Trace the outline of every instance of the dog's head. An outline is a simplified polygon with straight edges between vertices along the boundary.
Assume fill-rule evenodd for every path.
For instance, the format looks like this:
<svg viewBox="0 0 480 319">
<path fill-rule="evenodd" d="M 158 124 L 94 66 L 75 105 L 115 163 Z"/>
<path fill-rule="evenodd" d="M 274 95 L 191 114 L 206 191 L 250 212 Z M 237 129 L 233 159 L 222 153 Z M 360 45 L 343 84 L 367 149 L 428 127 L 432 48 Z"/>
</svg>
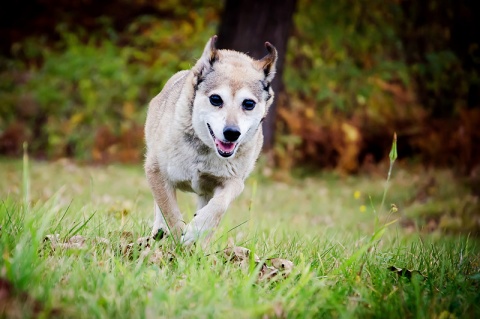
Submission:
<svg viewBox="0 0 480 319">
<path fill-rule="evenodd" d="M 233 157 L 239 147 L 254 137 L 267 113 L 268 109 L 272 102 L 274 93 L 271 87 L 271 82 L 275 73 L 275 65 L 277 58 L 277 51 L 269 42 L 264 43 L 268 53 L 262 60 L 256 60 L 242 53 L 228 50 L 219 50 L 215 49 L 216 35 L 207 42 L 202 56 L 192 69 L 195 76 L 195 98 L 193 103 L 192 118 L 193 128 L 200 139 L 208 146 L 215 150 L 218 156 L 225 158 Z"/>
</svg>

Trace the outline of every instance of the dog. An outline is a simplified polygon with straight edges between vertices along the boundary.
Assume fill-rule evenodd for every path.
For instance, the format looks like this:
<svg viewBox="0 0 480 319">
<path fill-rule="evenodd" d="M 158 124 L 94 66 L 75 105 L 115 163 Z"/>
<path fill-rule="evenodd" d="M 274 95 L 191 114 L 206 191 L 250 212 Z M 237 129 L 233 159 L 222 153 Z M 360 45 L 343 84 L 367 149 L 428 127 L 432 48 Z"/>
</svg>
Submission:
<svg viewBox="0 0 480 319">
<path fill-rule="evenodd" d="M 178 72 L 169 79 L 159 94 L 153 98 L 149 105 L 145 127 L 146 153 L 145 164 L 145 173 L 155 201 L 154 210 L 155 219 L 151 236 L 158 239 L 166 235 L 174 236 L 175 241 L 187 246 L 202 240 L 207 243 L 230 204 L 244 190 L 244 181 L 252 171 L 263 144 L 262 123 L 274 98 L 271 82 L 274 78 L 277 55 L 277 49 L 268 42 L 264 42 L 268 54 L 258 61 L 245 54 L 235 51 L 218 49 L 214 46 L 218 36 L 213 36 L 207 43 L 200 58 L 191 69 Z M 198 197 L 198 205 L 192 221 L 187 225 L 184 221 L 176 200 L 176 190 L 194 192 Z"/>
</svg>

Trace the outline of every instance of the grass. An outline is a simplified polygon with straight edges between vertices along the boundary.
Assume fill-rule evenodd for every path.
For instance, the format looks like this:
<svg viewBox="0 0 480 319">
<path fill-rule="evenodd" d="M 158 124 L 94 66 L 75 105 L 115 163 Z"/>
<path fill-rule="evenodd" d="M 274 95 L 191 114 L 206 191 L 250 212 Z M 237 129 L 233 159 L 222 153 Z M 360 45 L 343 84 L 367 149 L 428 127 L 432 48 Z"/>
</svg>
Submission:
<svg viewBox="0 0 480 319">
<path fill-rule="evenodd" d="M 472 234 L 427 226 L 421 207 L 431 207 L 438 200 L 451 208 L 454 203 L 470 200 L 469 190 L 447 170 L 424 171 L 417 167 L 395 168 L 390 181 L 384 209 L 380 209 L 385 187 L 385 174 L 341 178 L 333 173 L 319 173 L 282 182 L 263 177 L 261 166 L 248 180 L 245 191 L 231 206 L 215 236 L 215 242 L 206 250 L 183 251 L 167 239 L 155 244 L 158 248 L 174 252 L 173 260 L 166 259 L 153 264 L 135 254 L 132 259 L 121 252 L 122 231 L 130 231 L 137 237 L 148 235 L 153 216 L 151 195 L 146 184 L 141 165 L 96 167 L 76 165 L 68 161 L 30 163 L 26 174 L 21 161 L 2 159 L 0 165 L 1 277 L 13 286 L 6 298 L 0 299 L 2 317 L 50 316 L 81 318 L 170 318 L 174 317 L 225 318 L 325 317 L 434 318 L 471 318 L 480 316 L 480 240 Z M 216 251 L 223 249 L 231 236 L 237 245 L 247 247 L 263 258 L 281 257 L 290 260 L 296 265 L 289 278 L 273 281 L 257 282 L 257 269 L 253 263 L 245 270 L 223 260 Z M 44 235 L 55 233 L 66 239 L 78 233 L 87 238 L 103 237 L 109 239 L 110 244 L 100 245 L 89 239 L 86 249 L 50 249 Z M 191 195 L 179 194 L 180 207 L 189 220 L 193 216 L 195 204 Z M 437 190 L 430 192 L 426 201 L 419 195 L 434 175 Z M 421 273 L 408 279 L 407 273 L 388 270 L 392 266 Z M 387 212 L 392 202 L 399 209 L 387 220 Z M 413 226 L 402 226 L 401 220 L 412 220 Z M 374 209 L 379 215 L 379 223 L 376 227 Z M 386 227 L 387 221 L 400 220 Z M 0 285 L 0 293 L 7 289 Z"/>
</svg>

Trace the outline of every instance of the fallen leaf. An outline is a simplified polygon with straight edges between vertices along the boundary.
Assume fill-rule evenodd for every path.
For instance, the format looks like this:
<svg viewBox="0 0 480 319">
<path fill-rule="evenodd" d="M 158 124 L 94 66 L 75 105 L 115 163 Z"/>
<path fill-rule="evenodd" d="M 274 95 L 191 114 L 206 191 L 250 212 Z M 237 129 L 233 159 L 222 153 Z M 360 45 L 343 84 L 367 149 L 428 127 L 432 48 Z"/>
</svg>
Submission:
<svg viewBox="0 0 480 319">
<path fill-rule="evenodd" d="M 94 240 L 94 243 L 97 244 L 102 244 L 109 245 L 110 243 L 110 241 L 108 239 L 100 237 L 96 237 Z"/>
<path fill-rule="evenodd" d="M 141 237 L 137 239 L 136 243 L 141 247 L 150 247 L 150 241 L 154 239 L 150 236 L 146 236 L 148 237 Z"/>
<path fill-rule="evenodd" d="M 421 273 L 420 271 L 416 270 L 410 270 L 393 266 L 391 266 L 387 268 L 389 270 L 396 273 L 399 277 L 403 277 L 408 279 L 410 280 L 415 277 L 422 280 L 425 280 L 427 277 L 422 274 Z"/>
<path fill-rule="evenodd" d="M 286 276 L 290 274 L 293 269 L 294 264 L 290 261 L 285 259 L 277 258 L 275 258 L 270 260 L 272 264 L 273 267 L 280 271 Z"/>
<path fill-rule="evenodd" d="M 144 260 L 148 258 L 148 262 L 154 264 L 159 264 L 165 261 L 171 262 L 175 257 L 174 253 L 162 251 L 158 248 L 152 251 L 152 244 L 154 240 L 153 236 L 141 237 L 134 241 L 132 232 L 112 232 L 110 235 L 120 236 L 120 250 L 123 255 L 129 258 L 133 258 L 136 251 L 140 264 Z M 280 258 L 274 258 L 269 260 L 271 264 L 271 267 L 264 263 L 261 264 L 258 276 L 259 281 L 271 280 L 275 278 L 286 278 L 292 271 L 294 265 L 291 261 Z M 251 251 L 244 247 L 234 245 L 231 239 L 227 248 L 223 250 L 223 254 L 226 260 L 236 265 L 245 270 L 249 269 L 250 265 L 250 260 L 252 257 L 257 267 L 263 261 L 255 254 L 251 257 Z M 44 242 L 49 242 L 53 250 L 57 248 L 68 249 L 85 249 L 87 240 L 84 236 L 78 235 L 73 236 L 67 240 L 62 241 L 59 234 L 51 234 L 45 236 Z M 92 241 L 94 245 L 110 245 L 110 240 L 100 237 L 95 237 Z"/>
<path fill-rule="evenodd" d="M 141 237 L 137 239 L 135 243 L 131 242 L 127 244 L 126 245 L 124 241 L 121 245 L 122 252 L 125 257 L 132 258 L 134 255 L 134 247 L 138 253 L 139 251 L 140 253 L 140 257 L 145 257 L 141 254 L 148 253 L 150 250 L 150 243 L 154 241 L 154 239 L 150 236 L 146 236 L 148 237 Z"/>
<path fill-rule="evenodd" d="M 263 264 L 261 269 L 260 269 L 258 281 L 262 281 L 271 280 L 276 280 L 282 278 L 286 278 L 290 274 L 293 269 L 294 264 L 290 261 L 285 259 L 278 258 L 269 259 L 272 266 L 268 266 L 265 264 Z"/>
<path fill-rule="evenodd" d="M 248 249 L 244 247 L 236 246 L 234 247 L 228 247 L 224 250 L 224 254 L 227 259 L 227 260 L 235 262 L 241 262 L 245 260 L 249 261 L 250 253 L 251 253 L 249 249 Z M 260 262 L 260 258 L 255 254 L 254 257 L 254 261 L 256 262 Z"/>
<path fill-rule="evenodd" d="M 57 244 L 60 240 L 60 235 L 58 234 L 48 234 L 50 235 L 46 235 L 44 239 L 44 242 L 49 241 L 52 245 Z"/>
<path fill-rule="evenodd" d="M 158 249 L 157 249 L 150 255 L 149 260 L 149 262 L 154 264 L 158 264 L 165 259 L 164 256 L 163 252 Z"/>
<path fill-rule="evenodd" d="M 61 241 L 60 236 L 59 234 L 50 235 L 46 235 L 44 239 L 44 242 L 50 242 L 50 247 L 54 250 L 58 248 L 65 249 L 85 249 L 85 243 L 86 239 L 82 236 L 78 235 L 73 236 L 69 239 L 65 241 Z"/>
<path fill-rule="evenodd" d="M 279 270 L 275 268 L 264 264 L 260 270 L 258 277 L 258 281 L 262 281 L 271 280 L 274 278 L 279 274 Z"/>
<path fill-rule="evenodd" d="M 285 278 L 292 272 L 294 264 L 290 261 L 285 259 L 278 258 L 274 258 L 269 260 L 272 266 L 269 266 L 264 263 L 261 265 L 260 270 L 258 276 L 258 280 L 261 281 L 270 280 L 277 277 L 277 275 L 281 274 L 280 278 Z M 223 250 L 223 253 L 226 260 L 231 262 L 238 266 L 242 269 L 249 269 L 251 251 L 244 247 L 238 246 L 234 246 L 233 239 L 229 239 L 229 243 L 226 249 Z M 263 261 L 254 253 L 253 259 L 257 266 Z"/>
<path fill-rule="evenodd" d="M 68 243 L 73 244 L 79 245 L 81 246 L 85 243 L 86 239 L 83 236 L 79 235 L 74 235 L 76 236 L 72 236 L 68 241 Z"/>
</svg>

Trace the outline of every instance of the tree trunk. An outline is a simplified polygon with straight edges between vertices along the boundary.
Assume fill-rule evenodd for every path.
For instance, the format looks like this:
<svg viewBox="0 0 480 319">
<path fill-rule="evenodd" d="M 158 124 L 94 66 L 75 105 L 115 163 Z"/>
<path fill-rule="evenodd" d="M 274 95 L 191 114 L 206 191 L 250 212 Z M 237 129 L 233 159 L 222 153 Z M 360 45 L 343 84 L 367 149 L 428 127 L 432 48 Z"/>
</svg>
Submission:
<svg viewBox="0 0 480 319">
<path fill-rule="evenodd" d="M 282 76 L 286 50 L 296 4 L 296 0 L 285 0 L 281 1 L 269 0 L 264 0 L 260 1 L 254 0 L 227 0 L 224 8 L 218 33 L 218 41 L 217 45 L 219 49 L 230 49 L 247 53 L 254 58 L 260 59 L 267 54 L 264 44 L 267 40 L 276 47 L 279 56 L 276 67 L 277 67 L 275 78 L 272 83 L 272 87 L 277 97 L 271 106 L 267 117 L 263 124 L 264 134 L 264 150 L 270 150 L 273 146 L 274 141 L 276 110 L 276 102 L 281 91 L 283 91 L 283 85 Z"/>
</svg>

